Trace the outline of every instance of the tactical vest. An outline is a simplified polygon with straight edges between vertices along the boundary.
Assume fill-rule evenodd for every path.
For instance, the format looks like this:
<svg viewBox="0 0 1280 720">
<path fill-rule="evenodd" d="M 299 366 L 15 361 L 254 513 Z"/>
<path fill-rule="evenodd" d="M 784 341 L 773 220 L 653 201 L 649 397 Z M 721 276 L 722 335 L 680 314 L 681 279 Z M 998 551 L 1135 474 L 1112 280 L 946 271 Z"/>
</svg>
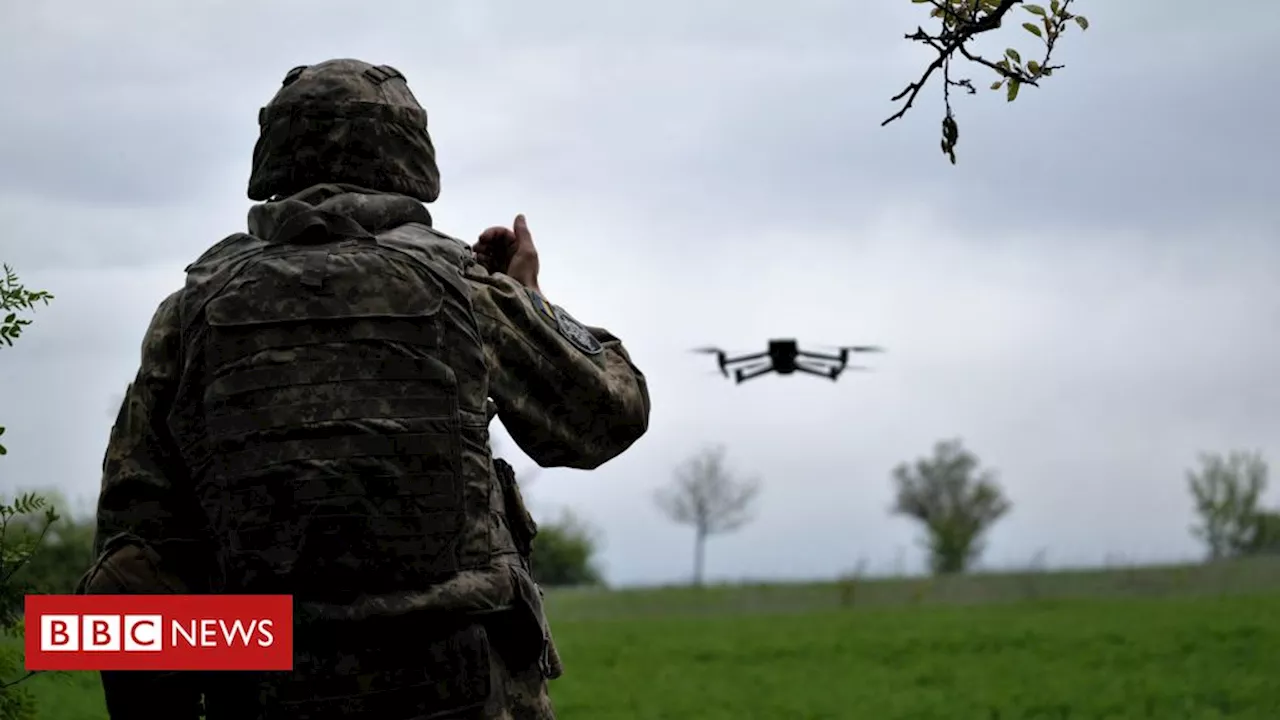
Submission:
<svg viewBox="0 0 1280 720">
<path fill-rule="evenodd" d="M 488 566 L 495 554 L 515 551 L 510 533 L 494 519 L 503 497 L 495 484 L 488 442 L 488 379 L 482 343 L 463 272 L 467 246 L 416 223 L 372 235 L 347 217 L 316 210 L 291 218 L 268 240 L 240 233 L 225 239 L 190 266 L 180 308 L 184 374 L 171 422 L 220 549 L 221 592 L 289 593 L 300 599 L 341 603 L 360 595 L 418 591 L 467 569 Z"/>
</svg>

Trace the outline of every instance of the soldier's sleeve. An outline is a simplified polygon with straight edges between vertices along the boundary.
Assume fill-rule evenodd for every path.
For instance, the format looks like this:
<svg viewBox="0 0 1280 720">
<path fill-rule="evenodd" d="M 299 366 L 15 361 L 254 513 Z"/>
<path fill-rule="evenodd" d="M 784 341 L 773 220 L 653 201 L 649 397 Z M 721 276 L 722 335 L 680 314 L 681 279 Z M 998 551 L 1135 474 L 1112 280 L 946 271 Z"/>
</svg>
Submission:
<svg viewBox="0 0 1280 720">
<path fill-rule="evenodd" d="M 180 372 L 180 324 L 176 310 L 180 291 L 171 295 L 160 304 L 144 336 L 139 370 L 127 390 L 111 433 L 104 458 L 95 536 L 95 555 L 101 553 L 108 540 L 122 534 L 131 534 L 149 543 L 158 551 L 171 557 L 190 548 L 192 542 L 203 539 L 204 520 L 200 513 L 187 470 L 167 424 L 167 417 L 176 395 Z"/>
<path fill-rule="evenodd" d="M 564 311 L 504 274 L 491 274 L 474 265 L 466 272 L 473 288 L 473 301 L 485 346 L 490 375 L 490 394 L 497 405 L 498 415 L 517 445 L 540 466 L 594 469 L 623 452 L 647 431 L 651 404 L 644 375 L 632 362 L 620 340 L 603 329 L 583 326 Z"/>
</svg>

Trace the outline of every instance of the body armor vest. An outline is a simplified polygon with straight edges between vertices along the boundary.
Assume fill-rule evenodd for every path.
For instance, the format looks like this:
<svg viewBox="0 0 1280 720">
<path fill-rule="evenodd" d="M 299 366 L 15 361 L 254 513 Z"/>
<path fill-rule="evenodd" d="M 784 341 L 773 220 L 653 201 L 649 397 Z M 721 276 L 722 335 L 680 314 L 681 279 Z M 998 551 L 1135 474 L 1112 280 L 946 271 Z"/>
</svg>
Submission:
<svg viewBox="0 0 1280 720">
<path fill-rule="evenodd" d="M 515 551 L 508 531 L 494 532 L 494 517 L 503 498 L 494 482 L 485 405 L 489 386 L 483 348 L 462 270 L 468 250 L 462 242 L 413 223 L 373 235 L 345 216 L 312 210 L 290 219 L 268 240 L 242 234 L 227 237 L 190 267 L 181 307 L 184 374 L 171 422 L 220 549 L 221 592 L 288 593 L 300 599 L 342 603 L 358 595 L 412 592 L 449 578 L 462 570 L 490 565 L 494 554 Z"/>
</svg>

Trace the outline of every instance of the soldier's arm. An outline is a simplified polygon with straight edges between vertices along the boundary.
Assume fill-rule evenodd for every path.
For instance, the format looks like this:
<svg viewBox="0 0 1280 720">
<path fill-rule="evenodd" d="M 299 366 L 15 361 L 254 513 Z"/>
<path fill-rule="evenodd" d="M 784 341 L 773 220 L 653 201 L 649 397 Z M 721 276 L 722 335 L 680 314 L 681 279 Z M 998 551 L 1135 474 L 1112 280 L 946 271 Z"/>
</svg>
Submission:
<svg viewBox="0 0 1280 720">
<path fill-rule="evenodd" d="M 634 365 L 619 339 L 602 329 L 576 326 L 571 319 L 561 322 L 558 309 L 505 274 L 490 274 L 476 264 L 466 272 L 473 288 L 473 301 L 485 345 L 490 374 L 490 394 L 496 403 L 499 417 L 521 450 L 542 467 L 567 467 L 592 470 L 623 452 L 647 431 L 651 403 L 644 374 Z"/>
<path fill-rule="evenodd" d="M 108 539 L 127 532 L 149 542 L 158 552 L 175 561 L 205 539 L 203 521 L 185 465 L 166 422 L 175 397 L 180 375 L 180 327 L 177 312 L 178 292 L 161 302 L 143 339 L 139 371 L 126 392 L 105 453 L 97 514 L 95 554 L 100 553 Z"/>
</svg>

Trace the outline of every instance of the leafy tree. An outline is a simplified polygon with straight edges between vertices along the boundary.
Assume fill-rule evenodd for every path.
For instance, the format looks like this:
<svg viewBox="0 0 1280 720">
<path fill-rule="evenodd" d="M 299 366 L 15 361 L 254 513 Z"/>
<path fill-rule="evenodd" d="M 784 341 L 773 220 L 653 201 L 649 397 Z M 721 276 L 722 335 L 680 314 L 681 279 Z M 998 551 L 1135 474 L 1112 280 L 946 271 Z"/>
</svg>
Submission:
<svg viewBox="0 0 1280 720">
<path fill-rule="evenodd" d="M 36 303 L 47 304 L 54 297 L 46 291 L 30 291 L 22 284 L 14 270 L 9 265 L 3 264 L 3 277 L 0 281 L 0 310 L 5 313 L 3 320 L 0 324 L 0 340 L 7 346 L 12 346 L 15 339 L 20 336 L 24 328 L 31 324 L 31 320 L 19 316 L 20 311 L 34 311 Z"/>
<path fill-rule="evenodd" d="M 718 446 L 705 449 L 694 456 L 676 471 L 676 477 L 670 486 L 657 492 L 655 500 L 660 509 L 676 523 L 693 526 L 695 534 L 693 584 L 698 586 L 702 585 L 706 539 L 710 536 L 732 532 L 747 524 L 752 518 L 751 511 L 760 489 L 760 481 L 754 478 L 738 479 L 725 465 L 725 448 Z"/>
<path fill-rule="evenodd" d="M 25 631 L 23 615 L 23 587 L 13 580 L 16 573 L 22 570 L 36 553 L 48 530 L 59 518 L 51 505 L 43 498 L 33 493 L 18 495 L 12 502 L 0 502 L 0 636 L 21 639 Z M 21 646 L 0 645 L 0 719 L 28 720 L 38 717 L 34 698 L 21 683 L 35 674 L 24 670 L 24 655 Z M 38 531 L 33 537 L 25 534 L 19 538 L 9 531 L 14 520 L 22 521 L 32 516 L 38 516 Z"/>
<path fill-rule="evenodd" d="M 905 87 L 892 101 L 901 103 L 899 110 L 882 122 L 882 127 L 903 117 L 933 75 L 941 71 L 945 113 L 942 123 L 941 149 L 954 165 L 956 161 L 955 148 L 958 142 L 958 127 L 951 103 L 951 90 L 956 89 L 972 95 L 977 92 L 970 78 L 953 77 L 951 64 L 956 57 L 995 72 L 996 80 L 989 86 L 991 90 L 1005 90 L 1007 102 L 1015 101 L 1022 86 L 1036 86 L 1065 66 L 1053 63 L 1053 54 L 1061 36 L 1072 23 L 1085 31 L 1090 26 L 1087 19 L 1070 11 L 1074 0 L 1052 0 L 1047 7 L 1018 0 L 910 0 L 914 4 L 927 5 L 930 11 L 929 17 L 937 21 L 937 28 L 931 32 L 919 27 L 905 38 L 925 45 L 938 54 L 918 79 Z M 1027 52 L 1025 61 L 1021 52 L 1010 46 L 998 60 L 974 52 L 971 43 L 979 36 L 1000 29 L 1014 7 L 1019 5 L 1031 17 L 1025 17 L 1019 28 L 1037 39 L 1035 53 Z"/>
<path fill-rule="evenodd" d="M 43 518 L 34 515 L 16 516 L 8 528 L 8 541 L 27 542 L 44 533 L 39 552 L 30 557 L 27 563 L 14 573 L 11 581 L 23 594 L 42 593 L 60 594 L 72 592 L 84 571 L 93 563 L 94 518 L 91 513 L 72 511 L 73 505 L 57 490 L 49 489 L 36 492 L 51 506 L 61 509 L 59 519 L 47 528 L 42 528 Z"/>
<path fill-rule="evenodd" d="M 595 560 L 600 544 L 598 532 L 569 509 L 562 509 L 559 517 L 551 521 L 540 523 L 533 544 L 533 573 L 536 580 L 544 586 L 552 587 L 602 585 L 604 580 Z"/>
<path fill-rule="evenodd" d="M 49 529 L 59 519 L 53 508 L 44 498 L 34 494 L 23 494 L 10 501 L 0 500 L 0 637 L 22 638 L 24 631 L 22 612 L 22 592 L 12 578 L 32 560 Z M 11 267 L 5 264 L 0 279 L 0 313 L 4 314 L 0 326 L 0 347 L 11 347 L 31 321 L 19 315 L 23 312 L 34 310 L 37 303 L 47 304 L 54 297 L 47 292 L 27 290 Z M 22 648 L 0 643 L 0 718 L 23 720 L 36 717 L 35 699 L 19 684 L 31 674 L 25 673 Z M 10 536 L 9 527 L 15 521 L 35 530 L 20 537 Z M 0 443 L 0 456 L 8 451 Z M 0 426 L 0 436 L 5 431 Z"/>
<path fill-rule="evenodd" d="M 1280 555 L 1280 512 L 1274 511 L 1261 511 L 1255 517 L 1256 531 L 1254 537 L 1254 541 L 1250 549 L 1251 554 Z"/>
<path fill-rule="evenodd" d="M 959 439 L 936 442 L 931 457 L 919 458 L 914 464 L 902 463 L 891 472 L 898 492 L 891 512 L 913 518 L 924 525 L 931 570 L 936 574 L 960 573 L 970 568 L 984 549 L 983 534 L 1012 508 L 1011 504 L 997 483 L 994 470 L 979 470 L 979 459 L 963 447 Z"/>
<path fill-rule="evenodd" d="M 34 310 L 36 303 L 46 304 L 54 297 L 46 291 L 30 291 L 22 284 L 14 270 L 5 263 L 2 267 L 3 276 L 0 280 L 0 313 L 4 314 L 3 320 L 0 324 L 0 340 L 7 346 L 12 346 L 16 338 L 20 337 L 24 328 L 31 324 L 31 320 L 21 317 L 18 313 Z M 7 449 L 0 443 L 0 455 L 7 454 Z M 0 425 L 0 436 L 6 429 Z"/>
<path fill-rule="evenodd" d="M 1260 453 L 1236 450 L 1224 455 L 1217 453 L 1204 453 L 1199 456 L 1200 469 L 1187 471 L 1187 482 L 1201 523 L 1191 528 L 1191 533 L 1206 543 L 1209 559 L 1216 560 L 1240 555 L 1258 547 L 1261 509 L 1259 501 L 1268 484 L 1268 465 Z"/>
</svg>

